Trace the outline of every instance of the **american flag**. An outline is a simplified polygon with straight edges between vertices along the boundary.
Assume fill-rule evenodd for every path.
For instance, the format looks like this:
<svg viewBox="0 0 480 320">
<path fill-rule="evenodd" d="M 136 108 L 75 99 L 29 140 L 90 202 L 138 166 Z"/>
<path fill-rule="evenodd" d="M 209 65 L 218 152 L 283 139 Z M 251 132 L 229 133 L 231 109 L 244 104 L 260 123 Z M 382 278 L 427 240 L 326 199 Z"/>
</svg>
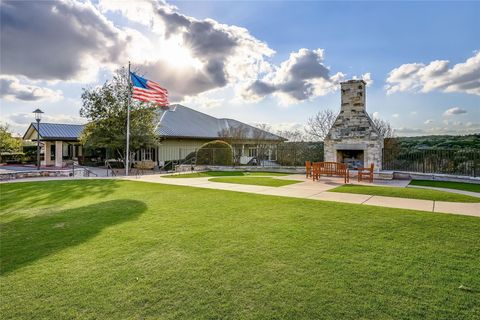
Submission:
<svg viewBox="0 0 480 320">
<path fill-rule="evenodd" d="M 139 76 L 132 72 L 130 72 L 130 75 L 133 87 L 133 93 L 132 98 L 138 100 L 146 102 L 151 102 L 156 104 L 160 106 L 169 106 L 168 97 L 168 91 L 157 83 Z"/>
</svg>

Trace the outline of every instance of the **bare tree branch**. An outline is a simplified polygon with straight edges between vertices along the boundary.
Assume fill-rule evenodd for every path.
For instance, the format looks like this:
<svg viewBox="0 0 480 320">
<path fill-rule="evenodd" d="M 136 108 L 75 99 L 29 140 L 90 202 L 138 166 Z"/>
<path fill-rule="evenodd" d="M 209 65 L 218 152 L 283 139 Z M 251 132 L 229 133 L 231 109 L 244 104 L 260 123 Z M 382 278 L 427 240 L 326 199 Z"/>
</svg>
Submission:
<svg viewBox="0 0 480 320">
<path fill-rule="evenodd" d="M 390 123 L 387 121 L 379 118 L 373 117 L 372 117 L 374 124 L 378 130 L 381 135 L 382 135 L 384 139 L 393 138 L 395 135 L 394 129 L 392 128 Z"/>
<path fill-rule="evenodd" d="M 330 109 L 324 109 L 326 110 L 321 110 L 317 112 L 314 116 L 308 119 L 305 129 L 306 133 L 314 140 L 318 140 L 323 141 L 328 133 L 331 127 L 335 121 L 338 114 Z"/>
</svg>

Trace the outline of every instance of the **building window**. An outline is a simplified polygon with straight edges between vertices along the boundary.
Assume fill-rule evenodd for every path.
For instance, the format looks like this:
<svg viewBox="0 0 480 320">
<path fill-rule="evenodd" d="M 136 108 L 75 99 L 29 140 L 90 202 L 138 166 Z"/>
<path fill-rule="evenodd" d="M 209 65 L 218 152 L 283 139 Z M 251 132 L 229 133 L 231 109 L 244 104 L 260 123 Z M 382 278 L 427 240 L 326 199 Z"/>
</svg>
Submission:
<svg viewBox="0 0 480 320">
<path fill-rule="evenodd" d="M 248 153 L 250 158 L 251 157 L 256 157 L 257 155 L 257 148 L 249 148 Z"/>
<path fill-rule="evenodd" d="M 150 148 L 146 149 L 142 149 L 141 152 L 141 161 L 148 160 L 152 160 L 152 149 Z"/>
</svg>

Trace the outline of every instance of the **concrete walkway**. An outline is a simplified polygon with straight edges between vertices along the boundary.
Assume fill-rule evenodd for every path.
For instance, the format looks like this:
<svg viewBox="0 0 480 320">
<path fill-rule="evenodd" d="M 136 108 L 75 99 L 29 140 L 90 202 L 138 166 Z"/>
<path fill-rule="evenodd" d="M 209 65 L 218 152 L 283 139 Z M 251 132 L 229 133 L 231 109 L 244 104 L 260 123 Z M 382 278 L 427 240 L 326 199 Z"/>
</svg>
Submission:
<svg viewBox="0 0 480 320">
<path fill-rule="evenodd" d="M 390 197 L 330 192 L 326 192 L 329 190 L 343 184 L 341 179 L 337 178 L 321 178 L 320 182 L 316 181 L 314 182 L 302 175 L 297 175 L 277 176 L 271 178 L 281 179 L 298 180 L 303 182 L 291 185 L 279 187 L 272 187 L 223 183 L 207 181 L 212 177 L 198 178 L 169 178 L 158 175 L 153 175 L 137 177 L 124 177 L 120 178 L 135 181 L 142 181 L 156 183 L 185 186 L 260 194 L 330 201 L 395 208 L 408 209 L 441 213 L 446 213 L 475 216 L 480 217 L 480 203 L 461 203 L 413 199 Z M 385 181 L 379 180 L 373 184 L 380 186 L 406 187 L 410 181 L 400 180 L 389 180 Z"/>
</svg>

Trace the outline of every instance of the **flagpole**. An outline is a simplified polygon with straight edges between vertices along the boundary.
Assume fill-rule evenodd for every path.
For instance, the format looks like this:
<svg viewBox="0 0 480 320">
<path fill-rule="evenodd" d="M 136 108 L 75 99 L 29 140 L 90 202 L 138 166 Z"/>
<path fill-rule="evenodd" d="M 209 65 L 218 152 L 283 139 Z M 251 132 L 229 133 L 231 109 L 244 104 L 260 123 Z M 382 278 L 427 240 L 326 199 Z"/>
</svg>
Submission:
<svg viewBox="0 0 480 320">
<path fill-rule="evenodd" d="M 128 69 L 128 93 L 127 114 L 127 124 L 126 145 L 126 159 L 125 164 L 126 162 L 125 169 L 125 175 L 128 176 L 129 174 L 129 151 L 130 121 L 130 114 L 131 94 L 131 85 L 130 66 L 130 62 L 129 60 Z"/>
</svg>

